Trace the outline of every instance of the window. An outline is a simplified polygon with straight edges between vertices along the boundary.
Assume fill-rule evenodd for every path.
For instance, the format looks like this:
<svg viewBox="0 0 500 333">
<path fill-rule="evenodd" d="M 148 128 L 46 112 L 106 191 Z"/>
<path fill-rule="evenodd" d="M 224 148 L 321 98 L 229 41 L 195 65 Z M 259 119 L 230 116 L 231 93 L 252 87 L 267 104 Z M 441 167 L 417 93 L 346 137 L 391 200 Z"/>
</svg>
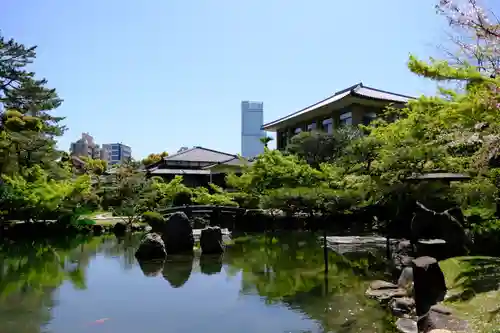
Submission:
<svg viewBox="0 0 500 333">
<path fill-rule="evenodd" d="M 310 131 L 315 130 L 317 125 L 316 122 L 314 122 L 312 123 L 307 125 L 307 131 Z"/>
<path fill-rule="evenodd" d="M 331 134 L 333 131 L 333 119 L 331 118 L 329 118 L 322 121 L 322 128 L 326 133 Z"/>
<path fill-rule="evenodd" d="M 352 112 L 346 112 L 340 115 L 340 124 L 341 126 L 346 125 L 352 125 Z"/>
<path fill-rule="evenodd" d="M 374 112 L 368 112 L 363 115 L 362 123 L 365 125 L 369 125 L 376 117 L 376 113 Z"/>
</svg>

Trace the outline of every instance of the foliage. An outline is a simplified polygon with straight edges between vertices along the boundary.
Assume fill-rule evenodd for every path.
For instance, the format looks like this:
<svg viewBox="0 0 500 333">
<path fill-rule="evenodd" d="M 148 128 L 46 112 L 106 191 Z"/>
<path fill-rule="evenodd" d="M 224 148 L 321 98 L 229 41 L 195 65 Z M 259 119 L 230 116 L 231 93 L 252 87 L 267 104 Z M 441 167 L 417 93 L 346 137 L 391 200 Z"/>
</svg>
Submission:
<svg viewBox="0 0 500 333">
<path fill-rule="evenodd" d="M 362 132 L 355 127 L 345 126 L 337 129 L 331 134 L 321 131 L 302 132 L 294 136 L 286 148 L 287 153 L 293 154 L 306 161 L 307 163 L 316 168 L 322 163 L 334 161 L 345 154 L 345 150 L 351 141 L 361 137 Z"/>
<path fill-rule="evenodd" d="M 140 162 L 145 166 L 148 166 L 155 163 L 159 161 L 164 157 L 168 156 L 168 154 L 165 150 L 164 152 L 158 154 L 152 153 L 150 154 L 145 158 Z"/>
</svg>

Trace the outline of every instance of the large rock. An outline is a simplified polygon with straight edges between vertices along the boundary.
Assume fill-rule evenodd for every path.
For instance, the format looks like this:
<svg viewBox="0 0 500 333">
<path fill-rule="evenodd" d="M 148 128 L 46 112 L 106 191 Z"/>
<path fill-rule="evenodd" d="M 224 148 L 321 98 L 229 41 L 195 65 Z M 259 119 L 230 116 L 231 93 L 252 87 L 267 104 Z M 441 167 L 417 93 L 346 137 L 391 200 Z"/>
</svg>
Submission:
<svg viewBox="0 0 500 333">
<path fill-rule="evenodd" d="M 425 332 L 423 333 L 431 332 L 437 330 L 445 330 L 453 332 L 472 332 L 467 322 L 461 319 L 455 317 L 451 315 L 448 315 L 434 311 L 430 311 L 418 320 L 418 326 L 419 332 Z"/>
<path fill-rule="evenodd" d="M 416 314 L 420 317 L 428 313 L 432 306 L 443 300 L 447 290 L 443 273 L 436 259 L 431 257 L 420 257 L 412 261 L 413 266 L 414 296 L 416 303 Z"/>
<path fill-rule="evenodd" d="M 176 212 L 169 217 L 165 225 L 163 232 L 163 239 L 166 246 L 166 250 L 168 254 L 175 254 L 192 252 L 194 244 L 193 230 L 192 225 L 190 220 L 185 213 L 181 212 Z"/>
<path fill-rule="evenodd" d="M 220 227 L 208 227 L 201 230 L 200 245 L 203 254 L 219 254 L 224 252 L 224 246 L 222 236 L 223 236 Z"/>
<path fill-rule="evenodd" d="M 139 260 L 147 260 L 164 259 L 167 253 L 166 250 L 165 245 L 160 235 L 153 233 L 149 233 L 144 236 L 138 249 L 135 254 L 136 258 Z"/>
</svg>

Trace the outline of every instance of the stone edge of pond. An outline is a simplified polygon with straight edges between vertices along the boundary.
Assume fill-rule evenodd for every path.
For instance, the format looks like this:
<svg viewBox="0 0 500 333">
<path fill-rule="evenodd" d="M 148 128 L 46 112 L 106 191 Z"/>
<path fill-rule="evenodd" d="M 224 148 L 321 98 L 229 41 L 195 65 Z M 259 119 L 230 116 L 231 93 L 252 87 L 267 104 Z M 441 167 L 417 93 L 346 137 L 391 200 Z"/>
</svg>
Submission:
<svg viewBox="0 0 500 333">
<path fill-rule="evenodd" d="M 398 245 L 392 256 L 393 264 L 400 273 L 398 281 L 394 282 L 379 280 L 372 281 L 365 294 L 369 298 L 376 300 L 395 317 L 395 330 L 402 333 L 439 332 L 444 333 L 448 332 L 467 333 L 472 331 L 467 321 L 460 319 L 460 315 L 455 316 L 455 311 L 443 305 L 446 293 L 446 286 L 443 273 L 437 260 L 431 257 L 412 258 L 408 254 L 409 241 L 403 240 Z M 424 315 L 417 316 L 417 300 L 422 304 L 436 296 L 431 295 L 435 289 L 434 285 L 444 286 L 444 292 L 439 297 L 438 301 L 431 301 Z M 416 282 L 414 271 L 418 280 Z M 429 284 L 434 286 L 429 288 Z M 419 294 L 417 296 L 415 288 Z"/>
</svg>

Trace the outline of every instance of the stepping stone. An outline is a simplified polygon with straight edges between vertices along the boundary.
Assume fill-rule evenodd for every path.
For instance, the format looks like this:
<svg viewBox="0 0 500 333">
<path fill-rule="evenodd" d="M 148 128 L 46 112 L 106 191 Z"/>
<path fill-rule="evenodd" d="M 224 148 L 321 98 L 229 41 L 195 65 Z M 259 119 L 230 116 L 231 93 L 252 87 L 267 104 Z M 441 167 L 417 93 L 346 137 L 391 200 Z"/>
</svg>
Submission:
<svg viewBox="0 0 500 333">
<path fill-rule="evenodd" d="M 418 333 L 418 330 L 417 323 L 413 320 L 406 318 L 399 318 L 396 322 L 395 324 L 398 331 L 402 333 Z"/>
<path fill-rule="evenodd" d="M 378 280 L 371 282 L 370 287 L 370 288 L 374 290 L 389 289 L 396 289 L 399 287 L 393 283 L 384 281 L 382 280 Z"/>
</svg>

